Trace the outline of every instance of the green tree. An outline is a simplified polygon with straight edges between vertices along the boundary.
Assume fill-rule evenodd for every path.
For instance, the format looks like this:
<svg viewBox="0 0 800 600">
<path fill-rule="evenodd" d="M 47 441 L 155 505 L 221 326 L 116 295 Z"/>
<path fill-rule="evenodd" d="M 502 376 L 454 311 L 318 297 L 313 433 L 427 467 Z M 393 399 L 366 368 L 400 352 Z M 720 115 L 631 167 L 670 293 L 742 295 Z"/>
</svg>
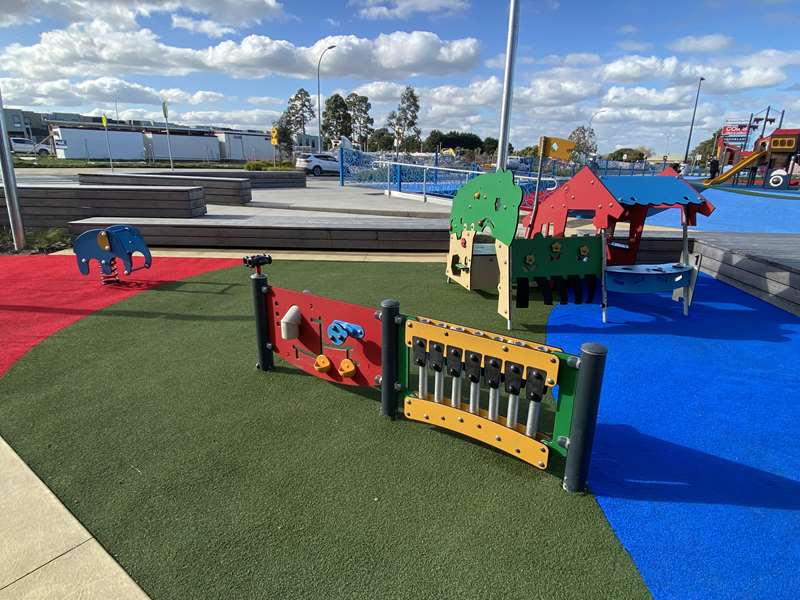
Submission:
<svg viewBox="0 0 800 600">
<path fill-rule="evenodd" d="M 646 147 L 644 150 L 636 148 L 624 147 L 626 148 L 620 148 L 605 156 L 609 160 L 632 162 L 642 160 L 647 157 L 645 156 Z"/>
<path fill-rule="evenodd" d="M 359 95 L 355 93 L 350 93 L 345 100 L 352 120 L 352 131 L 356 141 L 365 149 L 370 136 L 373 130 L 374 119 L 370 116 L 371 104 L 366 96 Z"/>
<path fill-rule="evenodd" d="M 483 152 L 489 155 L 493 155 L 497 152 L 498 146 L 498 139 L 491 137 L 486 137 L 483 141 L 482 148 Z"/>
<path fill-rule="evenodd" d="M 701 141 L 690 153 L 690 158 L 699 154 L 703 157 L 701 161 L 703 164 L 710 159 L 714 154 L 715 150 L 715 143 L 721 133 L 721 129 L 718 129 L 711 138 Z"/>
<path fill-rule="evenodd" d="M 593 128 L 589 128 L 585 126 L 579 126 L 571 132 L 568 139 L 576 143 L 576 145 L 571 155 L 572 160 L 582 162 L 593 156 L 597 153 L 597 142 L 595 133 Z"/>
<path fill-rule="evenodd" d="M 429 134 L 423 143 L 423 147 L 424 151 L 429 152 L 435 152 L 438 148 L 442 146 L 442 141 L 445 135 L 441 131 L 437 129 L 433 129 Z"/>
<path fill-rule="evenodd" d="M 369 138 L 368 145 L 372 150 L 379 151 L 391 151 L 393 148 L 393 141 L 394 139 L 392 133 L 385 127 L 383 128 L 379 128 L 373 131 Z"/>
<path fill-rule="evenodd" d="M 300 88 L 289 100 L 287 110 L 289 122 L 294 133 L 306 133 L 306 124 L 312 120 L 315 116 L 312 102 L 309 94 L 304 88 Z"/>
<path fill-rule="evenodd" d="M 406 86 L 401 96 L 397 111 L 390 112 L 387 118 L 387 127 L 392 133 L 398 149 L 406 149 L 406 144 L 412 143 L 420 138 L 421 132 L 417 126 L 419 109 L 420 109 L 419 99 L 412 86 Z"/>
<path fill-rule="evenodd" d="M 326 99 L 325 106 L 322 117 L 322 131 L 323 137 L 328 139 L 328 146 L 332 146 L 334 141 L 339 141 L 342 136 L 352 137 L 352 118 L 348 110 L 347 104 L 344 98 L 338 94 L 334 94 Z"/>
<path fill-rule="evenodd" d="M 287 108 L 276 121 L 273 122 L 273 126 L 277 129 L 278 145 L 278 150 L 281 160 L 285 158 L 290 159 L 293 151 L 293 144 L 294 126 L 293 117 L 288 108 Z"/>
<path fill-rule="evenodd" d="M 539 153 L 539 149 L 538 145 L 534 146 L 526 146 L 517 153 L 521 156 L 532 157 L 538 158 Z"/>
</svg>

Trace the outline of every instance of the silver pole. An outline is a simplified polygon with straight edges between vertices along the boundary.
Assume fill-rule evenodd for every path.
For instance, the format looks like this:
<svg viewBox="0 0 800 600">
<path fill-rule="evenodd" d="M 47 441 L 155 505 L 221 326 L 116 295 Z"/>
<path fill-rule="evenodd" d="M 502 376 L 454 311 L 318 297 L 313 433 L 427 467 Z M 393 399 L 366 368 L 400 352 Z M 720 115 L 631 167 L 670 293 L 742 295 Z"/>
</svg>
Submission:
<svg viewBox="0 0 800 600">
<path fill-rule="evenodd" d="M 418 394 L 419 398 L 423 399 L 427 399 L 428 393 L 428 371 L 426 366 L 419 366 L 419 379 Z"/>
<path fill-rule="evenodd" d="M 469 410 L 470 413 L 475 414 L 479 414 L 480 406 L 480 386 L 479 382 L 470 382 Z"/>
<path fill-rule="evenodd" d="M 444 399 L 444 371 L 434 370 L 434 401 L 437 403 L 443 403 Z"/>
<path fill-rule="evenodd" d="M 497 421 L 499 414 L 499 404 L 500 392 L 499 388 L 491 387 L 489 389 L 488 418 L 493 421 Z"/>
<path fill-rule="evenodd" d="M 607 233 L 606 229 L 601 229 L 601 236 L 602 261 L 601 276 L 601 300 L 602 320 L 603 324 L 607 322 L 607 300 L 606 277 L 607 255 L 606 256 L 607 248 Z"/>
<path fill-rule="evenodd" d="M 460 408 L 461 404 L 462 386 L 462 380 L 461 375 L 452 377 L 451 398 L 451 406 L 454 408 Z"/>
<path fill-rule="evenodd" d="M 166 131 L 168 148 L 168 152 L 170 164 L 170 170 L 174 172 L 174 166 L 172 154 L 171 149 L 171 142 L 169 128 L 168 120 L 169 119 L 165 118 Z"/>
<path fill-rule="evenodd" d="M 114 171 L 114 167 L 112 153 L 110 143 L 110 137 L 109 133 L 106 122 L 104 125 L 106 141 L 107 143 L 107 147 L 111 172 L 112 174 Z M 104 118 L 105 120 L 105 115 Z"/>
<path fill-rule="evenodd" d="M 516 429 L 516 425 L 518 420 L 519 398 L 519 394 L 509 394 L 508 399 L 506 426 L 512 429 Z"/>
<path fill-rule="evenodd" d="M 336 47 L 335 45 L 331 45 L 322 52 L 318 60 L 317 71 L 318 95 L 318 108 L 317 112 L 318 124 L 318 147 L 317 151 L 322 152 L 322 143 L 321 120 L 321 97 L 320 74 L 320 68 L 322 59 L 326 52 Z"/>
<path fill-rule="evenodd" d="M 526 425 L 526 436 L 533 438 L 535 438 L 538 428 L 541 410 L 541 402 L 530 400 L 528 407 L 528 413 Z"/>
<path fill-rule="evenodd" d="M 688 216 L 686 210 L 686 206 L 681 212 L 682 222 L 682 263 L 685 267 L 689 265 L 688 236 Z M 683 312 L 684 316 L 688 316 L 689 304 L 689 296 L 690 286 L 683 286 Z"/>
<path fill-rule="evenodd" d="M 1 91 L 0 92 L 0 169 L 2 173 L 3 185 L 6 205 L 12 232 L 12 236 L 15 250 L 22 250 L 26 245 L 23 223 L 20 211 L 17 190 L 17 186 L 13 162 L 9 149 L 9 136 L 6 124 Z"/>
<path fill-rule="evenodd" d="M 497 170 L 505 170 L 508 156 L 509 129 L 511 108 L 513 93 L 513 71 L 517 44 L 518 32 L 519 5 L 517 0 L 509 0 L 509 19 L 505 62 L 504 85 L 501 114 L 497 161 Z"/>
</svg>

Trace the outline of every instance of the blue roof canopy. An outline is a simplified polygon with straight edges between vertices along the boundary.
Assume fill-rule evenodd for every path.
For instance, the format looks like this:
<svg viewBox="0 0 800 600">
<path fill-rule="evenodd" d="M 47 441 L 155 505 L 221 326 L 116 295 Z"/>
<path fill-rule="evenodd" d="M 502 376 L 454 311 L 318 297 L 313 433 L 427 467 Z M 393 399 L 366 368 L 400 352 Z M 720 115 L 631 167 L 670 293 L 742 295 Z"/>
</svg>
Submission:
<svg viewBox="0 0 800 600">
<path fill-rule="evenodd" d="M 680 205 L 698 205 L 706 202 L 705 198 L 684 181 L 678 178 L 669 176 L 606 176 L 600 178 L 602 183 L 617 200 L 621 205 L 657 205 L 661 204 Z"/>
</svg>

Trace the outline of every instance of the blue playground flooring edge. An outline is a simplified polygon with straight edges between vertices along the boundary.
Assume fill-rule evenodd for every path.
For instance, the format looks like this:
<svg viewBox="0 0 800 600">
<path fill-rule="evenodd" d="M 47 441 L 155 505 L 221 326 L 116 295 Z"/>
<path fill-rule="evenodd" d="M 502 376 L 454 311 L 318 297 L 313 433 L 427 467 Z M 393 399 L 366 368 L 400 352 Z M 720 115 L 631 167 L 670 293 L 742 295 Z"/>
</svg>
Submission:
<svg viewBox="0 0 800 600">
<path fill-rule="evenodd" d="M 629 552 L 655 598 L 796 598 L 800 583 L 800 373 L 795 360 L 800 354 L 800 319 L 708 276 L 700 275 L 689 317 L 683 317 L 680 305 L 667 294 L 643 295 L 609 294 L 609 324 L 602 324 L 598 304 L 558 306 L 551 314 L 547 328 L 549 343 L 573 350 L 589 340 L 607 344 L 609 351 L 589 485 L 618 537 Z"/>
</svg>

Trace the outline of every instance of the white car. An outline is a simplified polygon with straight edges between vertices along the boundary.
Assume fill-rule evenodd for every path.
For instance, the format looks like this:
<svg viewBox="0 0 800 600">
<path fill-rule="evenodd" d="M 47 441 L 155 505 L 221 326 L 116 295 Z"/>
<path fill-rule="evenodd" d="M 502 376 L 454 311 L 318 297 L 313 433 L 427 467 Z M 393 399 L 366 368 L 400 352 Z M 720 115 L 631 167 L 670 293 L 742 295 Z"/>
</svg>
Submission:
<svg viewBox="0 0 800 600">
<path fill-rule="evenodd" d="M 321 153 L 319 154 L 300 154 L 296 161 L 296 168 L 302 169 L 308 174 L 312 174 L 319 177 L 323 172 L 339 172 L 339 163 L 334 155 Z"/>
<path fill-rule="evenodd" d="M 15 153 L 25 153 L 36 154 L 40 156 L 48 156 L 52 153 L 49 145 L 37 143 L 30 139 L 24 138 L 13 137 L 10 138 L 11 144 L 11 151 Z"/>
</svg>

